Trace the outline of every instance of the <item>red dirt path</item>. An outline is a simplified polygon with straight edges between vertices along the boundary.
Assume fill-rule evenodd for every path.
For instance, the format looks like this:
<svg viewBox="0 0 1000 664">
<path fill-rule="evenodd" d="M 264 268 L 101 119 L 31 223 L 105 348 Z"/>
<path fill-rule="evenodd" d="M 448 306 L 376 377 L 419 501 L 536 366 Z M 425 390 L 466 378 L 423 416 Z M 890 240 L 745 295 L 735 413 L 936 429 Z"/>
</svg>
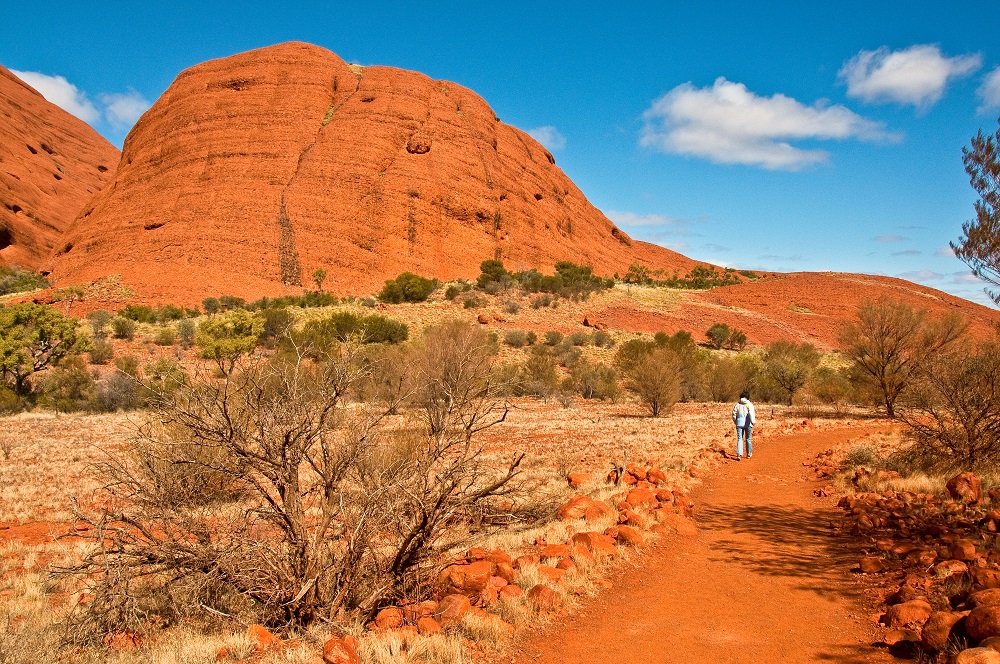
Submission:
<svg viewBox="0 0 1000 664">
<path fill-rule="evenodd" d="M 672 537 L 646 552 L 640 565 L 617 580 L 614 589 L 574 610 L 571 616 L 529 635 L 510 661 L 518 664 L 737 663 L 834 661 L 852 663 L 893 661 L 887 654 L 870 646 L 877 639 L 859 585 L 849 570 L 860 557 L 853 541 L 828 537 L 826 524 L 835 513 L 834 500 L 816 498 L 812 491 L 819 486 L 802 463 L 819 452 L 860 434 L 859 428 L 844 429 L 759 440 L 753 459 L 726 464 L 694 492 L 699 535 L 690 538 Z"/>
</svg>

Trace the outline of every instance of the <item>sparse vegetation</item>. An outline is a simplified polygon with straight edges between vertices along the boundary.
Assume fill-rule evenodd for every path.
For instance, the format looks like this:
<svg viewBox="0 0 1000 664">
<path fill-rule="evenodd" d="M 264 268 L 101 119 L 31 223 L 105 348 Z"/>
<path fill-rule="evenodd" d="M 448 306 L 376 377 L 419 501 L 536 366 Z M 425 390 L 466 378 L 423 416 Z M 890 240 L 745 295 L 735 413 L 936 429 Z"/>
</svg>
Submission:
<svg viewBox="0 0 1000 664">
<path fill-rule="evenodd" d="M 377 296 L 380 301 L 393 304 L 398 304 L 404 302 L 421 302 L 427 300 L 431 293 L 439 287 L 439 281 L 419 276 L 409 272 L 404 272 L 392 280 L 387 280 L 383 288 Z"/>
<path fill-rule="evenodd" d="M 51 286 L 47 279 L 43 276 L 34 272 L 17 267 L 5 266 L 0 265 L 0 296 L 47 288 Z"/>
</svg>

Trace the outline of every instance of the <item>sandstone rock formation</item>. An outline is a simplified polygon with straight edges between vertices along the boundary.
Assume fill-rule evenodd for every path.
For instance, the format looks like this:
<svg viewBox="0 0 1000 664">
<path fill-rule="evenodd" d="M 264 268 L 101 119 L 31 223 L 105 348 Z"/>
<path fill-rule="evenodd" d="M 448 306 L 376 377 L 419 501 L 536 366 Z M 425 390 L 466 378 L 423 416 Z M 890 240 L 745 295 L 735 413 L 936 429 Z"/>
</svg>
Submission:
<svg viewBox="0 0 1000 664">
<path fill-rule="evenodd" d="M 525 133 L 502 122 L 483 99 L 460 85 L 389 67 L 350 66 L 329 50 L 302 43 L 286 43 L 200 64 L 183 72 L 140 120 L 127 138 L 115 181 L 83 210 L 53 262 L 53 275 L 61 282 L 80 282 L 119 272 L 143 296 L 182 303 L 225 292 L 247 297 L 298 291 L 317 267 L 328 271 L 326 287 L 339 293 L 370 293 L 384 280 L 406 270 L 443 279 L 476 276 L 481 260 L 500 257 L 511 269 L 550 268 L 559 259 L 592 265 L 599 274 L 623 272 L 636 261 L 658 268 L 688 270 L 695 262 L 671 251 L 630 239 L 612 224 L 557 167 L 552 154 Z"/>
<path fill-rule="evenodd" d="M 90 199 L 112 178 L 119 159 L 119 151 L 87 124 L 46 100 L 36 91 L 0 65 L 0 264 L 36 269 L 48 258 L 60 236 Z"/>
</svg>

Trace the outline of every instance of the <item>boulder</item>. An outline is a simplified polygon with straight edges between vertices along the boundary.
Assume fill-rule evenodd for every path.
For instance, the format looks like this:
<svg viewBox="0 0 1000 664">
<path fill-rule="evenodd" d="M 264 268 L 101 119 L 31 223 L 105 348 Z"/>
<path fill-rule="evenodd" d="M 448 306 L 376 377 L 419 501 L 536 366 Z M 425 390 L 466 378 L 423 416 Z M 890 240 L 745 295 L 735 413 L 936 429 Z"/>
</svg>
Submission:
<svg viewBox="0 0 1000 664">
<path fill-rule="evenodd" d="M 1000 587 L 1000 574 L 997 570 L 980 567 L 972 567 L 969 572 L 973 588 L 977 589 L 996 588 Z"/>
<path fill-rule="evenodd" d="M 559 560 L 556 566 L 557 569 L 568 571 L 576 569 L 576 565 L 570 556 Z"/>
<path fill-rule="evenodd" d="M 551 544 L 544 547 L 540 553 L 540 558 L 562 558 L 571 555 L 571 550 L 569 545 L 563 544 L 558 545 L 554 544 Z"/>
<path fill-rule="evenodd" d="M 970 504 L 978 504 L 982 502 L 983 498 L 982 484 L 979 478 L 971 472 L 963 472 L 950 479 L 946 484 L 946 488 L 950 496 L 955 500 Z"/>
<path fill-rule="evenodd" d="M 964 617 L 962 614 L 942 611 L 933 613 L 924 625 L 921 634 L 921 642 L 925 649 L 935 651 L 943 651 L 951 638 L 963 632 L 961 622 Z"/>
<path fill-rule="evenodd" d="M 927 621 L 933 612 L 931 605 L 927 601 L 920 599 L 913 600 L 890 606 L 886 613 L 886 624 L 891 628 L 897 629 L 909 627 L 920 627 Z"/>
<path fill-rule="evenodd" d="M 882 558 L 875 556 L 866 556 L 860 560 L 860 570 L 862 573 L 869 574 L 879 573 L 885 570 L 886 566 Z"/>
<path fill-rule="evenodd" d="M 559 603 L 559 597 L 557 593 L 549 587 L 542 584 L 537 584 L 528 591 L 527 596 L 528 600 L 536 609 L 544 611 L 550 611 L 556 608 Z"/>
<path fill-rule="evenodd" d="M 509 583 L 513 581 L 515 575 L 515 571 L 512 565 L 508 563 L 502 562 L 496 564 L 496 576 L 500 577 Z"/>
<path fill-rule="evenodd" d="M 594 504 L 594 500 L 587 496 L 579 494 L 569 499 L 557 512 L 557 517 L 562 521 L 579 519 L 585 517 L 587 508 Z"/>
<path fill-rule="evenodd" d="M 661 517 L 658 515 L 657 517 L 661 524 L 671 529 L 681 536 L 692 537 L 697 535 L 697 528 L 691 520 L 680 514 L 674 513 L 669 513 Z"/>
<path fill-rule="evenodd" d="M 513 600 L 522 595 L 523 591 L 518 585 L 507 585 L 499 590 L 498 597 L 501 600 Z"/>
<path fill-rule="evenodd" d="M 552 584 L 560 583 L 566 575 L 566 570 L 545 565 L 541 565 L 536 569 L 540 578 Z"/>
<path fill-rule="evenodd" d="M 951 660 L 952 664 L 1000 664 L 1000 653 L 990 648 L 977 647 L 966 649 L 960 652 Z"/>
<path fill-rule="evenodd" d="M 633 508 L 650 508 L 657 507 L 659 503 L 655 493 L 648 489 L 642 488 L 637 488 L 629 491 L 626 497 L 626 503 Z"/>
<path fill-rule="evenodd" d="M 968 599 L 968 603 L 971 608 L 977 608 L 987 606 L 995 606 L 1000 605 L 1000 588 L 991 588 L 972 593 Z"/>
<path fill-rule="evenodd" d="M 989 605 L 975 608 L 970 612 L 966 619 L 965 629 L 969 636 L 977 642 L 990 637 L 1000 636 L 1000 605 Z"/>
<path fill-rule="evenodd" d="M 443 629 L 439 623 L 432 617 L 422 617 L 418 619 L 416 626 L 419 634 L 426 635 L 435 634 L 443 631 Z"/>
<path fill-rule="evenodd" d="M 361 664 L 361 660 L 357 653 L 356 642 L 353 638 L 333 636 L 324 643 L 322 653 L 322 661 L 326 664 Z"/>
<path fill-rule="evenodd" d="M 480 560 L 466 565 L 453 565 L 444 569 L 439 578 L 438 582 L 443 591 L 472 596 L 480 592 L 486 587 L 493 572 L 493 564 L 487 560 Z"/>
<path fill-rule="evenodd" d="M 666 482 L 666 475 L 660 470 L 656 469 L 652 469 L 647 472 L 647 481 L 648 481 L 655 485 L 659 485 Z"/>
<path fill-rule="evenodd" d="M 422 602 L 405 605 L 403 609 L 404 618 L 407 623 L 416 624 L 421 617 L 426 617 L 435 615 L 438 611 L 438 603 L 431 600 L 422 601 Z"/>
<path fill-rule="evenodd" d="M 376 626 L 380 629 L 395 629 L 401 627 L 405 622 L 403 610 L 398 607 L 388 607 L 379 611 L 375 618 Z"/>
<path fill-rule="evenodd" d="M 617 555 L 614 540 L 606 535 L 594 532 L 586 532 L 573 535 L 572 542 L 585 547 L 595 556 Z"/>
<path fill-rule="evenodd" d="M 584 516 L 585 520 L 590 523 L 606 518 L 613 518 L 615 514 L 614 510 L 604 502 L 594 501 L 591 505 L 586 508 Z"/>
<path fill-rule="evenodd" d="M 452 594 L 444 597 L 439 603 L 438 620 L 443 627 L 448 627 L 459 622 L 472 608 L 470 600 L 467 596 L 458 594 Z"/>
<path fill-rule="evenodd" d="M 622 525 L 617 527 L 617 532 L 615 538 L 619 543 L 635 547 L 641 545 L 643 541 L 642 535 L 634 528 L 627 525 Z"/>
<path fill-rule="evenodd" d="M 954 560 L 965 561 L 975 560 L 978 556 L 975 542 L 968 539 L 959 539 L 951 544 L 950 550 L 951 556 Z"/>
<path fill-rule="evenodd" d="M 947 578 L 964 574 L 968 572 L 968 567 L 965 562 L 957 560 L 946 560 L 939 563 L 933 567 L 932 571 L 935 576 L 939 578 Z"/>
<path fill-rule="evenodd" d="M 258 624 L 252 624 L 247 628 L 246 637 L 254 649 L 258 651 L 265 650 L 281 643 L 281 639 L 272 633 L 263 626 Z"/>
<path fill-rule="evenodd" d="M 567 477 L 568 484 L 571 488 L 576 489 L 591 482 L 593 478 L 591 474 L 583 473 L 570 473 Z"/>
<path fill-rule="evenodd" d="M 527 566 L 536 566 L 540 564 L 540 556 L 531 554 L 527 554 L 518 557 L 513 564 L 513 570 L 519 570 Z"/>
</svg>

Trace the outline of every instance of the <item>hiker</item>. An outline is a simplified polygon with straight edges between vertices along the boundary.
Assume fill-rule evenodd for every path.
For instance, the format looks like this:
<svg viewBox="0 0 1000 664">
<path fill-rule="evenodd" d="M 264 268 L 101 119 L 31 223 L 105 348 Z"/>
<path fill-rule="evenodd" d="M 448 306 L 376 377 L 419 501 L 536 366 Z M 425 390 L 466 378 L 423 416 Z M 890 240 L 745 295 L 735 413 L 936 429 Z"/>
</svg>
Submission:
<svg viewBox="0 0 1000 664">
<path fill-rule="evenodd" d="M 736 427 L 737 437 L 737 450 L 738 460 L 742 460 L 744 452 L 744 437 L 746 442 L 746 458 L 752 457 L 752 446 L 751 441 L 752 429 L 756 422 L 756 417 L 754 405 L 749 398 L 749 391 L 744 390 L 740 397 L 738 403 L 734 406 L 732 414 L 733 421 Z"/>
</svg>

